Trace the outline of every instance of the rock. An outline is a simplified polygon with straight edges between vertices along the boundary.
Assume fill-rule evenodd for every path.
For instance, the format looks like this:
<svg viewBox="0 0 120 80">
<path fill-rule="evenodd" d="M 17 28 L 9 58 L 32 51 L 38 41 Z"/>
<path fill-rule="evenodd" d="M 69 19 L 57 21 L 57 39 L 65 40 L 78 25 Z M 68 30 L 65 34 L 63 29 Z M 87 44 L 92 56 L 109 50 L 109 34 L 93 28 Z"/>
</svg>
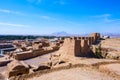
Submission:
<svg viewBox="0 0 120 80">
<path fill-rule="evenodd" d="M 33 70 L 33 71 L 37 71 L 42 70 L 50 69 L 50 66 L 43 64 L 42 64 L 38 66 L 39 67 Z"/>
<path fill-rule="evenodd" d="M 29 72 L 29 66 L 24 63 L 25 62 L 15 60 L 13 61 L 7 65 L 6 76 L 9 77 L 16 76 L 24 74 L 28 74 Z"/>
<path fill-rule="evenodd" d="M 111 59 L 120 59 L 120 53 L 119 52 L 111 51 L 113 52 L 108 52 L 106 58 Z"/>
</svg>

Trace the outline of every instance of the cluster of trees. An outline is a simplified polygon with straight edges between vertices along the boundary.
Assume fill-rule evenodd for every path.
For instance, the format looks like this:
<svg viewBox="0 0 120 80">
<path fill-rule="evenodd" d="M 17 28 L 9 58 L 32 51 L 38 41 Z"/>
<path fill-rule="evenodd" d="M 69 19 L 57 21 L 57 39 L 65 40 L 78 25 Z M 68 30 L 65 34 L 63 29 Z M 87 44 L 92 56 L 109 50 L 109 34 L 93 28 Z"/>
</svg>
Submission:
<svg viewBox="0 0 120 80">
<path fill-rule="evenodd" d="M 54 38 L 56 37 L 54 36 L 30 36 L 32 35 L 28 36 L 18 35 L 0 35 L 0 40 L 19 40 L 30 39 L 43 38 L 49 39 Z"/>
</svg>

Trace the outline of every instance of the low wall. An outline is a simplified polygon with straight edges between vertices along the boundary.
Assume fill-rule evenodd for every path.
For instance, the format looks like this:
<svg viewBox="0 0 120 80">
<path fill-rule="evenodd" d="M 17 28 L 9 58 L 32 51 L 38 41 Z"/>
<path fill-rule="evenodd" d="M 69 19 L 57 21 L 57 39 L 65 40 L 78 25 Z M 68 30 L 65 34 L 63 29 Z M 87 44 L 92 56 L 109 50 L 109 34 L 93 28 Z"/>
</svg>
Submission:
<svg viewBox="0 0 120 80">
<path fill-rule="evenodd" d="M 81 67 L 85 67 L 83 68 L 88 67 L 90 67 L 88 68 L 99 70 L 98 67 L 101 65 L 109 64 L 114 63 L 119 63 L 119 61 L 115 61 L 117 62 L 102 62 L 96 63 L 92 65 L 82 64 L 74 64 L 74 65 L 70 63 L 63 66 L 56 67 L 51 69 L 38 71 L 34 73 L 26 74 L 18 76 L 12 77 L 8 80 L 26 80 L 34 77 L 38 77 L 42 75 L 56 71 L 64 70 L 74 68 Z"/>
<path fill-rule="evenodd" d="M 12 61 L 1 61 L 0 64 L 0 66 L 5 66 Z"/>
<path fill-rule="evenodd" d="M 37 76 L 37 77 L 45 74 L 48 73 L 56 71 L 68 69 L 72 68 L 81 67 L 89 67 L 87 65 L 79 64 L 73 65 L 69 64 L 69 65 L 57 67 L 52 69 L 44 70 L 38 71 L 34 73 L 21 75 L 20 76 L 12 77 L 8 80 L 26 80 L 34 77 Z"/>
<path fill-rule="evenodd" d="M 48 50 L 35 50 L 30 52 L 24 53 L 20 54 L 22 53 L 18 54 L 15 54 L 13 57 L 18 60 L 23 60 L 32 58 L 46 54 L 50 53 L 51 52 L 57 51 L 59 48 L 54 48 L 56 49 Z"/>
<path fill-rule="evenodd" d="M 2 44 L 4 45 L 0 45 L 0 49 L 9 48 L 13 48 L 13 45 L 9 44 Z"/>
</svg>

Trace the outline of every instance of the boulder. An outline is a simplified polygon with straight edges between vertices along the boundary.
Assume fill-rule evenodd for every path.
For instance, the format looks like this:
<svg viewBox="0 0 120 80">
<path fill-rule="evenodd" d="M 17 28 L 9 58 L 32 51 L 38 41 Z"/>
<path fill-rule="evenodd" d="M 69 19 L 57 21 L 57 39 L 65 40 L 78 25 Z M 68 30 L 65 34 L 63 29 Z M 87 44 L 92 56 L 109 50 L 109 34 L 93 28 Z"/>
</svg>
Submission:
<svg viewBox="0 0 120 80">
<path fill-rule="evenodd" d="M 39 67 L 33 70 L 33 71 L 37 71 L 42 70 L 50 69 L 50 66 L 43 64 L 42 64 L 38 66 Z"/>
<path fill-rule="evenodd" d="M 107 54 L 106 58 L 111 59 L 120 59 L 120 52 L 112 51 L 111 52 L 107 52 Z"/>
<path fill-rule="evenodd" d="M 24 63 L 25 62 L 15 60 L 13 61 L 7 65 L 6 76 L 9 77 L 16 76 L 24 74 L 28 74 L 29 72 L 29 66 Z"/>
</svg>

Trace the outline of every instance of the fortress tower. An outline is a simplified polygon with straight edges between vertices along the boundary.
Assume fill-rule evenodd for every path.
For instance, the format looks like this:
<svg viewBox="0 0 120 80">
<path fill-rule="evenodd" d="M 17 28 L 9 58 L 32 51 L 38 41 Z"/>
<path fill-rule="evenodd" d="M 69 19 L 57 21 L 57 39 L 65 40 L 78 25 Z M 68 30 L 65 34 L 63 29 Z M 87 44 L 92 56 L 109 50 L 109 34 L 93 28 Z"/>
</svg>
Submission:
<svg viewBox="0 0 120 80">
<path fill-rule="evenodd" d="M 63 52 L 61 53 L 68 54 L 74 56 L 78 56 L 82 57 L 85 56 L 83 57 L 88 56 L 92 53 L 91 52 L 90 47 L 95 41 L 100 39 L 100 34 L 98 33 L 93 33 L 93 35 L 92 33 L 90 37 L 76 37 L 66 38 L 64 41 L 64 42 L 63 46 L 59 49 Z"/>
<path fill-rule="evenodd" d="M 100 39 L 100 33 L 93 33 L 89 36 L 92 37 L 93 37 L 93 41 L 94 43 L 98 40 Z"/>
</svg>

